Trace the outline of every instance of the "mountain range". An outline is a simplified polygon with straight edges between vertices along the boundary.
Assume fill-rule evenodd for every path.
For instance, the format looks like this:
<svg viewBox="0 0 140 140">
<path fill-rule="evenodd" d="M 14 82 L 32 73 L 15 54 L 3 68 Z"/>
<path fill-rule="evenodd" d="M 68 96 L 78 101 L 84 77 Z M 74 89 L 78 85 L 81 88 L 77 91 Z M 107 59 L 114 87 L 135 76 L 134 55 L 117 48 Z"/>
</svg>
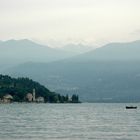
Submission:
<svg viewBox="0 0 140 140">
<path fill-rule="evenodd" d="M 41 82 L 39 83 L 46 85 L 50 89 L 56 92 L 66 94 L 78 94 L 82 101 L 91 102 L 139 102 L 140 100 L 140 54 L 139 56 L 140 50 L 140 41 L 133 41 L 135 42 L 121 43 L 111 43 L 104 46 L 88 52 L 75 56 L 65 59 L 49 63 L 43 62 L 29 62 L 15 66 L 2 72 L 16 77 L 21 76 L 26 76 L 32 78 L 32 79 Z"/>
<path fill-rule="evenodd" d="M 53 61 L 65 59 L 73 56 L 77 54 L 75 54 L 69 51 L 66 51 L 58 49 L 54 49 L 44 45 L 41 45 L 32 41 L 27 39 L 22 39 L 24 40 L 16 40 L 0 41 L 0 70 L 3 70 L 7 68 L 15 66 L 22 63 L 31 62 L 51 62 Z"/>
</svg>

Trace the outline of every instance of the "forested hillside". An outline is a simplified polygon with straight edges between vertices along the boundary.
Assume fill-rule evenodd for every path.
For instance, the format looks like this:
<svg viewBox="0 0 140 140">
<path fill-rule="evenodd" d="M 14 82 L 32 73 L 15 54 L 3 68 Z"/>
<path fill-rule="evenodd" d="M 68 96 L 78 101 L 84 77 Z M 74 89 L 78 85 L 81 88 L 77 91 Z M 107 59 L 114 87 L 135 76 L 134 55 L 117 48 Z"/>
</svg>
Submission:
<svg viewBox="0 0 140 140">
<path fill-rule="evenodd" d="M 77 95 L 73 95 L 72 98 L 69 98 L 68 95 L 64 96 L 61 95 L 54 92 L 52 92 L 42 85 L 37 82 L 34 81 L 28 78 L 11 78 L 10 76 L 4 75 L 0 75 L 0 98 L 3 99 L 3 97 L 7 95 L 11 95 L 13 97 L 13 101 L 20 102 L 22 102 L 27 101 L 26 96 L 28 94 L 33 92 L 33 88 L 34 90 L 35 88 L 36 98 L 39 97 L 45 98 L 44 99 L 45 102 L 54 103 L 59 103 L 76 102 L 80 102 L 78 101 L 78 97 Z"/>
</svg>

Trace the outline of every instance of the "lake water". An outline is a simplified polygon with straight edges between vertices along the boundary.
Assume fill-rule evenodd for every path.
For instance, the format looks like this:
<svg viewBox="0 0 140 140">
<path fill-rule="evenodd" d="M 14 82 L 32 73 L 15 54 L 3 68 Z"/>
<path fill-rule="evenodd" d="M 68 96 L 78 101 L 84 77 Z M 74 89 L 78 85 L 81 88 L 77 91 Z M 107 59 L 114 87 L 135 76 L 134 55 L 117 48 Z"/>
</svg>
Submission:
<svg viewBox="0 0 140 140">
<path fill-rule="evenodd" d="M 90 140 L 94 139 L 101 140 L 140 140 L 140 104 L 132 104 L 138 106 L 138 109 L 130 110 L 125 110 L 125 106 L 131 104 L 106 104 L 85 103 L 81 104 L 0 104 L 0 140 Z"/>
</svg>

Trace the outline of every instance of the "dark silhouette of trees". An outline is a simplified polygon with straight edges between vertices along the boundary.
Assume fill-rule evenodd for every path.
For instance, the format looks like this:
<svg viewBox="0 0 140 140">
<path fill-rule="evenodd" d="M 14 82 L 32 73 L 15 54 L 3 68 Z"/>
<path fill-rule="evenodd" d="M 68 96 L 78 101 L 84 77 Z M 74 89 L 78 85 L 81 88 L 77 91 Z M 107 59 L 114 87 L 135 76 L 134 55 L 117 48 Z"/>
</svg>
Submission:
<svg viewBox="0 0 140 140">
<path fill-rule="evenodd" d="M 78 103 L 79 102 L 79 98 L 78 95 L 74 95 L 76 94 L 72 95 L 72 103 Z"/>
<path fill-rule="evenodd" d="M 32 80 L 28 78 L 11 78 L 10 76 L 4 75 L 0 75 L 0 96 L 1 100 L 6 94 L 9 94 L 13 96 L 13 101 L 20 102 L 25 102 L 26 100 L 26 96 L 28 93 L 32 93 L 33 89 L 35 89 L 36 93 L 36 97 L 44 97 L 45 102 L 54 103 L 77 103 L 79 102 L 79 98 L 78 95 L 72 95 L 71 99 L 67 94 L 66 96 L 58 94 L 54 92 L 52 92 L 42 85 L 39 84 L 39 83 Z"/>
</svg>

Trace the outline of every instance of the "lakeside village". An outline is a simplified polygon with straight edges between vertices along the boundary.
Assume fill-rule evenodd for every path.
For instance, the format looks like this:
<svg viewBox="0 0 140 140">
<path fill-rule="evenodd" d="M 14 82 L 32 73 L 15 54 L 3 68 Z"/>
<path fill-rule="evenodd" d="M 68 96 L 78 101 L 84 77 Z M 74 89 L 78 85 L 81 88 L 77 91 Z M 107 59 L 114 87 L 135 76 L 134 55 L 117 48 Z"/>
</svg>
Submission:
<svg viewBox="0 0 140 140">
<path fill-rule="evenodd" d="M 72 97 L 69 97 L 67 94 L 66 97 L 64 96 L 61 97 L 60 95 L 55 95 L 55 101 L 51 103 L 80 103 L 77 95 L 72 95 Z M 22 102 L 35 103 L 46 103 L 45 98 L 41 96 L 37 97 L 36 98 L 36 93 L 35 89 L 33 89 L 33 93 L 27 93 L 25 97 L 25 100 Z M 14 101 L 14 97 L 12 95 L 8 94 L 4 95 L 1 99 L 0 97 L 0 103 L 13 103 Z M 60 97 L 61 99 L 58 98 Z M 47 102 L 50 103 L 52 102 Z"/>
<path fill-rule="evenodd" d="M 51 91 L 44 86 L 28 78 L 11 78 L 10 76 L 6 75 L 0 75 L 0 103 L 8 103 L 19 102 L 36 103 L 80 103 L 78 95 L 74 94 L 70 97 L 67 95 L 61 95 L 57 93 Z"/>
<path fill-rule="evenodd" d="M 30 103 L 32 102 L 43 103 L 45 102 L 44 97 L 40 97 L 42 96 L 36 98 L 35 88 L 34 90 L 33 88 L 33 93 L 27 93 L 26 98 L 25 96 L 25 101 L 27 102 L 31 102 Z M 8 94 L 4 95 L 0 100 L 0 103 L 10 103 L 14 102 L 14 97 L 12 95 Z"/>
</svg>

